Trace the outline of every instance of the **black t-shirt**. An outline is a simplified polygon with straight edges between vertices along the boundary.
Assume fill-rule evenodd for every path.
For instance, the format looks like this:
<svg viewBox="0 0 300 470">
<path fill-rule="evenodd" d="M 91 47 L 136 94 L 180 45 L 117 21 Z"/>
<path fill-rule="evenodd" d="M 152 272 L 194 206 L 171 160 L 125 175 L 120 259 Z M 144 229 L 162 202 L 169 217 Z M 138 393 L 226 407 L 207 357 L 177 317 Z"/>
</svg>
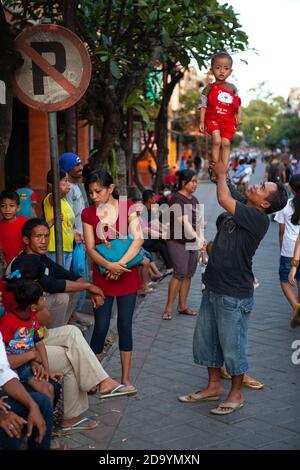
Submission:
<svg viewBox="0 0 300 470">
<path fill-rule="evenodd" d="M 269 226 L 269 218 L 265 213 L 255 208 L 248 207 L 244 203 L 237 201 L 235 213 L 233 216 L 227 212 L 221 214 L 217 221 L 217 227 L 218 231 L 214 241 L 212 250 L 206 270 L 203 279 L 205 286 L 217 294 L 224 295 L 241 299 L 253 296 L 253 285 L 254 277 L 252 271 L 252 260 L 261 240 L 264 238 Z"/>
<path fill-rule="evenodd" d="M 39 281 L 39 283 L 45 292 L 52 294 L 57 293 L 61 293 L 65 292 L 67 280 L 76 282 L 75 281 L 81 277 L 65 269 L 57 263 L 53 261 L 45 255 L 41 255 L 41 261 L 45 264 L 46 268 L 45 273 Z M 23 252 L 18 255 L 16 260 L 20 257 L 27 253 Z M 11 270 L 14 271 L 14 260 L 11 266 Z"/>
</svg>

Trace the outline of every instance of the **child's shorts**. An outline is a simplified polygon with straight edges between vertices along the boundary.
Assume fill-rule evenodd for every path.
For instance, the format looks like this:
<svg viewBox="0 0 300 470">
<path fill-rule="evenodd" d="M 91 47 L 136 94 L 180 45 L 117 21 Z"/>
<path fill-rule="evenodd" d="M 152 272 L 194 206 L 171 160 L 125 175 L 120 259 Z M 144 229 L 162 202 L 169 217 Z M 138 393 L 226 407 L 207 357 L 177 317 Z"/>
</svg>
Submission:
<svg viewBox="0 0 300 470">
<path fill-rule="evenodd" d="M 21 383 L 24 384 L 28 383 L 28 382 L 33 376 L 32 368 L 31 368 L 30 364 L 24 364 L 18 368 L 17 367 L 17 371 L 16 371 L 19 377 Z"/>
<path fill-rule="evenodd" d="M 292 266 L 291 265 L 291 261 L 293 258 L 282 256 L 280 256 L 279 279 L 280 278 L 280 283 L 287 283 L 290 270 Z M 297 269 L 295 277 L 296 281 L 300 281 L 300 265 Z"/>
<path fill-rule="evenodd" d="M 211 135 L 212 135 L 213 131 L 217 130 L 221 132 L 220 133 L 221 137 L 226 138 L 231 141 L 233 140 L 236 129 L 236 127 L 233 122 L 222 122 L 218 120 L 211 120 L 207 119 L 206 122 L 206 132 Z"/>
</svg>

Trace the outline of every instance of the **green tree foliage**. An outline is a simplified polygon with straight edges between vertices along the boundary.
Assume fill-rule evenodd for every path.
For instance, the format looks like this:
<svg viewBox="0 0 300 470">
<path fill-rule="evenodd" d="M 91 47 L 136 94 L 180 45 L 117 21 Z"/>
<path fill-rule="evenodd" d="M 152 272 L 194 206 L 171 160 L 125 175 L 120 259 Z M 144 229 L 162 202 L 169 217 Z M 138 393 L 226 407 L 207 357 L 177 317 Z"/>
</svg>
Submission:
<svg viewBox="0 0 300 470">
<path fill-rule="evenodd" d="M 156 136 L 158 140 L 159 167 L 165 157 L 165 137 L 159 135 L 163 125 L 166 132 L 164 113 L 173 88 L 182 76 L 182 70 L 188 67 L 191 57 L 196 59 L 201 68 L 215 50 L 225 48 L 231 52 L 244 50 L 247 45 L 247 35 L 243 31 L 233 8 L 227 4 L 220 4 L 216 0 L 83 0 L 78 3 L 76 14 L 75 31 L 88 46 L 93 65 L 93 76 L 90 88 L 85 98 L 87 118 L 100 124 L 101 140 L 93 161 L 95 166 L 110 159 L 114 148 L 117 152 L 119 164 L 124 158 L 124 152 L 129 156 L 128 147 L 126 117 L 124 113 L 123 106 L 129 96 L 137 89 L 143 95 L 147 76 L 159 68 L 166 75 L 161 100 L 162 112 L 157 115 L 158 122 Z M 16 19 L 23 26 L 25 21 L 37 20 L 45 16 L 50 17 L 53 22 L 62 23 L 66 0 L 51 1 L 5 0 L 7 6 L 18 6 Z"/>
<path fill-rule="evenodd" d="M 300 147 L 300 119 L 297 114 L 293 113 L 286 113 L 277 118 L 272 130 L 266 138 L 265 143 L 269 148 L 273 150 L 277 148 L 285 148 L 288 143 L 290 151 L 296 155 L 299 155 Z"/>
<path fill-rule="evenodd" d="M 266 82 L 262 82 L 255 88 L 251 90 L 255 97 L 250 102 L 248 106 L 243 108 L 243 123 L 241 129 L 243 131 L 245 140 L 251 145 L 262 147 L 265 145 L 265 141 L 275 125 L 276 119 L 284 113 L 285 103 L 284 97 L 279 96 L 274 96 L 266 87 Z"/>
</svg>

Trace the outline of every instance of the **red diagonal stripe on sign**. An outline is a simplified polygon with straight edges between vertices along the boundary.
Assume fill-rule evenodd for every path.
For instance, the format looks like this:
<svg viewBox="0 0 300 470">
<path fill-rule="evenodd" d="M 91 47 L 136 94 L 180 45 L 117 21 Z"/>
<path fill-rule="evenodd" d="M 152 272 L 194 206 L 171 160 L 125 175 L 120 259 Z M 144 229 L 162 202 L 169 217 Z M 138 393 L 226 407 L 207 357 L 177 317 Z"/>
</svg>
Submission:
<svg viewBox="0 0 300 470">
<path fill-rule="evenodd" d="M 72 85 L 61 73 L 46 60 L 34 49 L 30 46 L 24 41 L 23 43 L 18 45 L 18 49 L 22 51 L 26 55 L 30 57 L 43 71 L 55 81 L 70 95 L 74 94 L 78 89 Z"/>
</svg>

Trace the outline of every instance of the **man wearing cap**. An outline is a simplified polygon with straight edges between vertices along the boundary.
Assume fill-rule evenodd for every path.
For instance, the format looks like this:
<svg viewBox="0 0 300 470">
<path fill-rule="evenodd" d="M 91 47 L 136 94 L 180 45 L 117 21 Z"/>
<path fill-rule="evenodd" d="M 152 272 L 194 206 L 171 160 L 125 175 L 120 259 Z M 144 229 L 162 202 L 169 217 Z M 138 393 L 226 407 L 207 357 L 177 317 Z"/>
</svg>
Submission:
<svg viewBox="0 0 300 470">
<path fill-rule="evenodd" d="M 67 200 L 71 206 L 75 215 L 75 239 L 76 243 L 82 242 L 83 238 L 83 231 L 81 217 L 82 210 L 88 206 L 88 200 L 82 182 L 82 173 L 83 167 L 82 162 L 79 156 L 73 153 L 65 153 L 60 156 L 59 163 L 60 168 L 68 173 L 70 185 L 70 190 L 66 197 Z"/>
<path fill-rule="evenodd" d="M 74 239 L 76 244 L 79 245 L 83 243 L 83 229 L 81 215 L 83 209 L 89 206 L 88 200 L 82 180 L 83 165 L 79 156 L 74 153 L 68 152 L 61 155 L 59 162 L 60 169 L 65 171 L 68 175 L 70 186 L 70 190 L 66 196 L 67 201 L 71 206 L 75 215 L 74 234 Z M 83 325 L 87 325 L 86 320 L 86 316 L 81 314 L 77 311 L 72 314 L 71 322 L 83 323 Z M 82 292 L 79 300 L 76 306 L 76 310 L 80 310 L 82 307 L 86 296 L 85 292 Z M 90 270 L 87 258 L 86 257 L 85 268 L 85 272 L 80 274 L 87 278 Z M 75 264 L 72 269 L 76 268 Z"/>
</svg>

